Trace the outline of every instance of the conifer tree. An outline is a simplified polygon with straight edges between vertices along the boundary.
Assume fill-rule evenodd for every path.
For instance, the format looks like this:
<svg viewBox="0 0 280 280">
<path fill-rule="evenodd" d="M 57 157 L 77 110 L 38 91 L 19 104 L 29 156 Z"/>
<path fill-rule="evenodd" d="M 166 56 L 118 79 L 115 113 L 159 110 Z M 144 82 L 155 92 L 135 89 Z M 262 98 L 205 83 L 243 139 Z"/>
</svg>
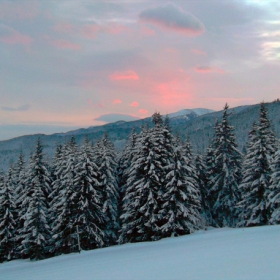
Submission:
<svg viewBox="0 0 280 280">
<path fill-rule="evenodd" d="M 99 189 L 100 182 L 98 180 L 98 166 L 94 163 L 92 151 L 87 138 L 86 138 L 79 154 L 76 169 L 76 174 L 74 180 L 74 187 L 76 191 L 75 196 L 75 200 L 77 200 L 77 212 L 73 226 L 76 226 L 78 231 L 81 249 L 86 250 L 104 246 L 104 237 L 105 235 L 101 228 L 104 225 L 105 221 L 104 213 L 102 211 L 102 195 Z"/>
<path fill-rule="evenodd" d="M 158 175 L 155 169 L 155 156 L 152 139 L 151 138 L 151 131 L 144 131 L 141 134 L 141 140 L 138 146 L 138 150 L 133 159 L 131 166 L 127 183 L 127 187 L 123 201 L 122 228 L 119 242 L 123 243 L 145 241 L 158 240 L 159 228 L 157 224 L 157 215 L 159 211 L 159 206 L 157 200 L 159 187 L 160 183 Z"/>
<path fill-rule="evenodd" d="M 269 193 L 274 190 L 269 188 L 272 172 L 272 159 L 274 155 L 276 146 L 275 145 L 275 138 L 271 128 L 270 122 L 268 118 L 266 109 L 264 103 L 261 103 L 260 112 L 260 116 L 258 125 L 254 124 L 252 129 L 249 135 L 249 139 L 246 157 L 244 162 L 243 175 L 242 181 L 239 187 L 242 195 L 241 200 L 238 205 L 242 210 L 240 217 L 239 226 L 258 226 L 267 224 L 271 216 L 270 210 L 268 203 L 269 199 L 273 196 Z M 272 206 L 271 211 L 274 211 Z"/>
<path fill-rule="evenodd" d="M 267 198 L 267 207 L 270 211 L 268 212 L 271 213 L 269 219 L 269 223 L 272 224 L 280 224 L 280 149 L 277 149 L 279 150 L 275 153 L 275 157 L 273 161 L 272 168 L 273 174 L 272 172 L 271 180 L 269 188 L 269 194 Z"/>
<path fill-rule="evenodd" d="M 13 178 L 12 173 L 12 168 L 10 168 L 5 178 L 1 180 L 0 185 L 0 262 L 7 261 L 11 260 L 14 256 L 15 246 L 15 231 L 16 227 L 15 212 L 15 207 L 14 200 L 15 194 Z"/>
<path fill-rule="evenodd" d="M 164 198 L 164 203 L 161 208 L 161 211 L 167 222 L 160 228 L 164 231 L 164 236 L 176 236 L 191 233 L 200 228 L 201 219 L 200 214 L 200 210 L 201 202 L 197 178 L 196 176 L 195 169 L 191 161 L 192 156 L 191 154 L 190 143 L 185 144 L 185 149 L 181 146 L 179 141 L 177 141 L 176 146 L 173 146 L 173 151 L 171 167 L 166 177 L 166 183 L 163 196 Z"/>
<path fill-rule="evenodd" d="M 119 199 L 119 191 L 117 179 L 117 168 L 116 155 L 114 151 L 114 146 L 108 138 L 107 134 L 105 134 L 100 142 L 96 145 L 94 153 L 96 164 L 98 168 L 98 177 L 99 187 L 101 195 L 102 206 L 102 210 L 105 217 L 105 223 L 102 229 L 105 234 L 104 242 L 105 240 L 105 247 L 116 243 L 118 237 L 119 223 L 118 215 L 119 211 L 118 207 Z"/>
<path fill-rule="evenodd" d="M 209 196 L 211 197 L 211 204 L 212 216 L 220 227 L 229 226 L 235 226 L 237 217 L 236 209 L 236 205 L 240 198 L 238 187 L 241 180 L 241 164 L 242 160 L 241 153 L 238 151 L 234 133 L 234 128 L 228 124 L 228 118 L 229 116 L 227 103 L 224 108 L 223 117 L 218 129 L 218 136 L 216 133 L 217 140 L 216 147 L 214 151 L 215 163 L 215 172 L 210 182 Z"/>
<path fill-rule="evenodd" d="M 118 163 L 118 175 L 120 194 L 121 201 L 124 195 L 124 194 L 127 187 L 127 182 L 128 174 L 131 164 L 132 159 L 135 152 L 135 149 L 137 141 L 137 135 L 134 127 L 129 137 Z"/>
<path fill-rule="evenodd" d="M 70 140 L 63 149 L 62 161 L 60 163 L 60 167 L 56 173 L 57 179 L 55 180 L 53 189 L 58 191 L 58 195 L 54 197 L 54 201 L 52 203 L 52 209 L 56 214 L 55 220 L 53 221 L 52 228 L 53 228 L 52 235 L 52 241 L 53 247 L 52 251 L 57 255 L 64 253 L 79 252 L 77 228 L 74 225 L 77 212 L 77 199 L 74 179 L 76 174 L 77 158 L 78 149 L 74 136 Z"/>
<path fill-rule="evenodd" d="M 199 187 L 201 198 L 201 217 L 203 221 L 205 226 L 212 225 L 213 225 L 213 221 L 211 213 L 210 208 L 208 197 L 207 179 L 206 174 L 206 166 L 204 162 L 203 156 L 199 154 L 197 154 L 195 158 L 195 167 L 198 185 Z"/>
<path fill-rule="evenodd" d="M 25 257 L 36 260 L 45 258 L 47 251 L 48 242 L 50 237 L 50 230 L 48 218 L 48 197 L 50 190 L 51 179 L 43 158 L 43 151 L 41 142 L 39 138 L 36 145 L 35 153 L 32 155 L 27 172 L 26 179 L 26 189 L 27 193 L 26 200 L 27 210 L 24 216 L 24 228 L 19 232 L 22 234 L 23 240 L 20 248 L 21 250 L 21 254 Z"/>
<path fill-rule="evenodd" d="M 163 125 L 162 116 L 158 113 L 153 114 L 153 121 L 155 125 L 151 130 L 143 129 L 138 142 L 136 151 L 133 158 L 127 182 L 127 189 L 123 201 L 122 228 L 119 243 L 157 240 L 164 237 L 163 226 L 168 218 L 162 210 L 162 206 L 165 200 L 164 196 L 167 170 L 170 166 L 170 151 L 168 138 L 169 132 Z"/>
<path fill-rule="evenodd" d="M 61 192 L 63 192 L 64 185 L 62 183 L 62 175 L 64 170 L 63 167 L 65 147 L 65 145 L 58 144 L 56 147 L 56 151 L 53 159 L 52 168 L 52 186 L 51 191 L 49 195 L 50 204 L 49 215 L 49 220 L 51 227 L 51 236 L 49 249 L 49 253 L 52 254 L 55 252 L 56 248 L 55 244 L 55 240 L 53 237 L 56 233 L 54 229 L 57 222 L 61 202 L 63 199 L 63 197 L 61 197 Z"/>
<path fill-rule="evenodd" d="M 206 199 L 209 205 L 210 211 L 210 216 L 212 217 L 212 206 L 214 205 L 215 201 L 215 197 L 211 195 L 209 191 L 213 183 L 213 181 L 215 177 L 218 172 L 218 167 L 216 163 L 216 159 L 215 152 L 218 146 L 218 141 L 220 137 L 220 125 L 218 121 L 219 120 L 216 120 L 214 128 L 214 135 L 207 149 L 205 157 L 206 173 L 206 184 L 207 190 Z M 216 221 L 211 217 L 209 221 L 211 226 L 218 227 L 218 225 Z"/>
</svg>

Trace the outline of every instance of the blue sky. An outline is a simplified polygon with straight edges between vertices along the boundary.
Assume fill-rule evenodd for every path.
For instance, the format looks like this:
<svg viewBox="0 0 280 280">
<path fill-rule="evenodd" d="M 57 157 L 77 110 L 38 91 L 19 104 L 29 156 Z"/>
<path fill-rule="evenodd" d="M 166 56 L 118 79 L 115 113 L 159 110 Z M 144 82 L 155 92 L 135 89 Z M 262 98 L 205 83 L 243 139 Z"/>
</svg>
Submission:
<svg viewBox="0 0 280 280">
<path fill-rule="evenodd" d="M 203 0 L 199 1 L 97 1 L 61 0 L 57 1 L 25 0 L 0 0 L 0 93 L 1 97 L 0 112 L 0 139 L 5 139 L 25 134 L 38 132 L 49 133 L 102 124 L 116 120 L 118 113 L 140 119 L 149 116 L 157 110 L 164 114 L 187 108 L 205 108 L 220 110 L 227 101 L 231 107 L 265 101 L 272 101 L 279 97 L 280 47 L 280 1 L 238 1 L 234 0 L 220 1 Z"/>
</svg>

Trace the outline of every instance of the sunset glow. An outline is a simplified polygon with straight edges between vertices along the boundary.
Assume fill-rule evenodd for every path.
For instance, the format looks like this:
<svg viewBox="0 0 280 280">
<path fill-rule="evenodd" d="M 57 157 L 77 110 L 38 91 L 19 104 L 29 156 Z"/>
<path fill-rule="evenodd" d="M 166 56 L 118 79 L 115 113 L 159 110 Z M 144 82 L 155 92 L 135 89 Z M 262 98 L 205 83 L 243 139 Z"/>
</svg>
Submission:
<svg viewBox="0 0 280 280">
<path fill-rule="evenodd" d="M 135 72 L 131 70 L 123 72 L 117 72 L 111 75 L 110 74 L 110 79 L 113 80 L 138 80 L 139 78 L 136 72 Z"/>
<path fill-rule="evenodd" d="M 227 101 L 231 107 L 248 104 L 254 104 L 264 101 L 272 101 L 279 98 L 279 81 L 280 65 L 279 44 L 280 25 L 279 21 L 280 5 L 275 1 L 204 1 L 95 1 L 44 1 L 40 0 L 28 1 L 16 1 L 2 0 L 0 4 L 0 42 L 1 64 L 0 91 L 1 97 L 0 124 L 10 125 L 28 123 L 34 120 L 39 123 L 60 126 L 62 124 L 82 126 L 101 125 L 96 119 L 105 115 L 117 116 L 122 114 L 143 118 L 150 116 L 155 110 L 166 114 L 188 108 L 206 108 L 220 111 Z"/>
</svg>

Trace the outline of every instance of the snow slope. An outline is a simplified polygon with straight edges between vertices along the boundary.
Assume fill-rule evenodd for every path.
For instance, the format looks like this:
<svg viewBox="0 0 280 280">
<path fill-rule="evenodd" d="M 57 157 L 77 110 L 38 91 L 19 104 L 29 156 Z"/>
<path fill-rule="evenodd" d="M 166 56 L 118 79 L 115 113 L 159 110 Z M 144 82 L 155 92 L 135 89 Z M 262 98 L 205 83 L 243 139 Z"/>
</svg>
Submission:
<svg viewBox="0 0 280 280">
<path fill-rule="evenodd" d="M 202 231 L 186 236 L 174 238 L 169 238 L 155 242 L 133 244 L 129 244 L 84 252 L 77 254 L 65 255 L 50 259 L 36 262 L 25 260 L 13 261 L 8 263 L 0 264 L 0 279 L 11 280 L 44 280 L 59 280 L 120 279 L 124 280 L 149 279 L 260 279 L 280 279 L 280 225 L 240 229 L 211 229 L 207 231 Z"/>
</svg>

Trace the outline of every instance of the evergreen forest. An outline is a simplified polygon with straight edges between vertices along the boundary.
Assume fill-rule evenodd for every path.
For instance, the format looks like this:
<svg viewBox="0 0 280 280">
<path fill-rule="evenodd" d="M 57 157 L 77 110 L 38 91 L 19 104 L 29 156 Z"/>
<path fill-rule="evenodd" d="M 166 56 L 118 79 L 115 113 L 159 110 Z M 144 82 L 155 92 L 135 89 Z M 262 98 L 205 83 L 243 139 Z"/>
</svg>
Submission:
<svg viewBox="0 0 280 280">
<path fill-rule="evenodd" d="M 0 175 L 0 262 L 21 259 L 39 260 L 59 255 L 128 243 L 159 240 L 168 237 L 190 234 L 197 230 L 209 227 L 247 227 L 280 224 L 280 148 L 269 119 L 265 103 L 261 103 L 259 117 L 248 132 L 248 143 L 241 153 L 236 140 L 235 129 L 229 122 L 229 106 L 225 105 L 221 120 L 217 120 L 213 128 L 214 134 L 205 154 L 192 152 L 191 143 L 172 133 L 168 116 L 163 117 L 157 112 L 152 116 L 153 126 L 143 125 L 139 134 L 133 128 L 123 151 L 117 153 L 106 132 L 95 144 L 86 139 L 82 145 L 77 145 L 74 135 L 67 143 L 57 145 L 56 152 L 51 163 L 46 160 L 43 150 L 43 144 L 39 138 L 32 154 L 28 160 L 20 153 L 17 162 L 11 165 L 7 172 Z"/>
</svg>

